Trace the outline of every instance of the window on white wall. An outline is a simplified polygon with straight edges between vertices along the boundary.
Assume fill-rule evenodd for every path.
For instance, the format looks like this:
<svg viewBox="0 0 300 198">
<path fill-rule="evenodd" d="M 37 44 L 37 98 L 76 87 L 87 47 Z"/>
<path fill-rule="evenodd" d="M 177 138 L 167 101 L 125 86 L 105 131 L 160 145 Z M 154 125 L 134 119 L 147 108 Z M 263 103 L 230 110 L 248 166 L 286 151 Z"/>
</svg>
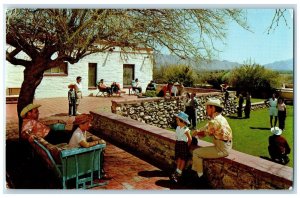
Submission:
<svg viewBox="0 0 300 198">
<path fill-rule="evenodd" d="M 89 63 L 88 68 L 89 66 L 88 71 L 88 86 L 89 88 L 93 88 L 97 86 L 97 81 L 96 83 L 97 77 L 97 63 Z"/>
<path fill-rule="evenodd" d="M 49 69 L 44 72 L 45 75 L 50 76 L 63 75 L 67 75 L 68 73 L 68 64 L 67 62 L 63 62 L 62 64 L 56 67 L 52 68 Z"/>
<path fill-rule="evenodd" d="M 134 67 L 136 65 L 132 64 L 124 64 L 123 67 L 123 87 L 126 87 L 131 86 L 131 83 L 134 78 L 135 78 Z"/>
</svg>

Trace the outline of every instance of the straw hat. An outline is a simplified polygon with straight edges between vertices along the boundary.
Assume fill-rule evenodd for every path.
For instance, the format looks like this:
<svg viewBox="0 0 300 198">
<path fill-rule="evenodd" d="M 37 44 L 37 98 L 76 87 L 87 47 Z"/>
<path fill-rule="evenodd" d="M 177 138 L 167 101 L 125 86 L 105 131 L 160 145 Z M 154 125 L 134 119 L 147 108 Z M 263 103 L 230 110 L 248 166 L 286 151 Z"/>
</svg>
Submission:
<svg viewBox="0 0 300 198">
<path fill-rule="evenodd" d="M 282 134 L 282 130 L 280 128 L 276 127 L 272 127 L 271 130 L 271 132 L 275 135 L 281 135 Z"/>
<path fill-rule="evenodd" d="M 33 109 L 38 108 L 42 105 L 38 104 L 31 104 L 33 103 L 30 104 L 23 108 L 23 109 L 20 114 L 20 115 L 23 119 L 27 113 Z"/>
<path fill-rule="evenodd" d="M 93 120 L 93 116 L 90 114 L 81 114 L 76 116 L 74 121 L 73 123 L 74 125 L 78 125 L 83 124 L 87 122 L 91 122 Z"/>
<path fill-rule="evenodd" d="M 175 116 L 183 121 L 188 124 L 190 124 L 189 120 L 188 119 L 188 115 L 183 112 L 180 112 L 176 115 Z"/>
<path fill-rule="evenodd" d="M 206 107 L 208 105 L 216 106 L 222 108 L 224 108 L 222 104 L 221 106 L 221 101 L 219 99 L 215 98 L 209 98 L 207 102 L 205 103 Z"/>
</svg>

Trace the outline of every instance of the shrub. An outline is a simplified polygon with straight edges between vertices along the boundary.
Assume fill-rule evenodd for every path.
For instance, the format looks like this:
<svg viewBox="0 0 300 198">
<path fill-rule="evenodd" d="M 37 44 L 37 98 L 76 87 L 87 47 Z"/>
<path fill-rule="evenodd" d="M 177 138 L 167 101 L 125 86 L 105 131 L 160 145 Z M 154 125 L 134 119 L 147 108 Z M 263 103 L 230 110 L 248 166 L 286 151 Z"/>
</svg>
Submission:
<svg viewBox="0 0 300 198">
<path fill-rule="evenodd" d="M 260 65 L 256 64 L 246 64 L 242 66 L 234 69 L 233 69 L 230 75 L 229 82 L 231 86 L 235 89 L 236 89 L 237 93 L 241 93 L 250 92 L 252 96 L 265 98 L 270 96 L 273 91 L 279 86 L 280 86 L 279 73 L 268 69 Z"/>
<path fill-rule="evenodd" d="M 156 91 L 152 90 L 148 90 L 144 93 L 146 94 L 143 94 L 144 96 L 149 97 L 156 97 L 157 94 Z"/>
<path fill-rule="evenodd" d="M 208 71 L 204 72 L 199 72 L 198 75 L 198 83 L 207 83 L 213 86 L 214 89 L 220 89 L 220 85 L 226 82 L 228 82 L 228 77 L 229 79 L 228 73 L 230 72 L 226 71 Z"/>
<path fill-rule="evenodd" d="M 167 66 L 163 66 L 159 68 L 154 68 L 153 73 L 153 77 L 157 83 L 177 82 L 182 82 L 185 87 L 192 87 L 194 84 L 197 77 L 197 76 L 195 72 L 190 66 L 184 65 L 169 65 Z"/>
</svg>

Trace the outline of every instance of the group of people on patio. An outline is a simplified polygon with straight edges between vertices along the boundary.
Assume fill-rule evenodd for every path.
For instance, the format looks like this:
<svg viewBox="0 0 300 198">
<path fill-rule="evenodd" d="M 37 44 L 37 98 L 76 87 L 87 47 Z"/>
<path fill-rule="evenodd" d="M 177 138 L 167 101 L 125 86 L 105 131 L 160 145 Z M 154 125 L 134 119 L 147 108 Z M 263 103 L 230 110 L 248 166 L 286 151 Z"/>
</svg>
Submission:
<svg viewBox="0 0 300 198">
<path fill-rule="evenodd" d="M 108 86 L 104 83 L 104 79 L 101 79 L 98 84 L 97 86 L 98 86 L 99 91 L 104 92 L 106 92 L 108 96 L 109 97 L 113 95 L 114 94 L 120 94 L 120 85 L 118 83 L 114 82 L 109 86 Z"/>
<path fill-rule="evenodd" d="M 176 171 L 170 176 L 170 180 L 176 183 L 179 182 L 188 160 L 192 159 L 192 169 L 197 179 L 203 177 L 203 159 L 208 158 L 219 158 L 228 156 L 233 144 L 233 137 L 232 130 L 226 119 L 222 114 L 224 107 L 221 103 L 220 99 L 214 98 L 209 98 L 205 104 L 206 110 L 206 114 L 210 119 L 204 127 L 196 129 L 197 108 L 199 104 L 194 93 L 190 94 L 186 92 L 185 112 L 182 111 L 175 115 L 176 122 L 177 126 L 175 136 L 176 140 L 175 149 Z M 76 110 L 82 97 L 81 90 L 81 77 L 77 77 L 77 83 L 69 86 L 68 96 L 71 107 L 71 114 L 76 116 L 73 124 L 75 127 L 71 136 L 67 136 L 62 133 L 56 133 L 47 126 L 38 120 L 39 116 L 39 112 L 38 108 L 42 105 L 34 104 L 29 104 L 23 109 L 20 115 L 23 119 L 21 138 L 24 133 L 30 133 L 43 138 L 51 144 L 58 144 L 62 142 L 68 142 L 68 148 L 85 147 L 90 147 L 99 144 L 105 144 L 105 141 L 99 138 L 95 139 L 86 139 L 85 132 L 89 130 L 93 117 L 89 114 L 81 114 Z M 269 138 L 269 152 L 273 160 L 279 163 L 286 164 L 289 160 L 287 156 L 290 152 L 289 146 L 284 138 L 280 136 L 284 128 L 281 122 L 280 127 L 276 127 L 276 116 L 274 125 L 272 125 L 272 117 L 270 119 L 272 129 L 271 131 L 274 135 Z M 209 135 L 212 138 L 213 146 L 203 147 L 198 147 L 198 139 Z M 105 86 L 103 78 L 98 84 L 109 93 L 121 89 L 115 82 L 109 87 Z M 162 96 L 166 96 L 167 92 L 172 96 L 172 91 L 173 83 L 169 83 L 163 87 L 159 93 Z M 281 100 L 277 105 L 277 100 L 274 95 L 270 100 L 270 116 L 274 116 L 271 112 L 275 102 L 277 107 L 286 109 Z M 152 80 L 146 88 L 152 90 L 157 89 Z M 111 179 L 102 169 L 103 178 Z M 136 81 L 136 86 L 138 86 L 138 78 Z M 137 87 L 135 88 L 139 91 L 143 91 Z M 188 128 L 190 127 L 192 131 Z"/>
<path fill-rule="evenodd" d="M 69 143 L 63 147 L 66 149 L 70 149 L 75 148 L 82 147 L 86 148 L 94 146 L 98 144 L 103 144 L 107 143 L 103 139 L 93 136 L 90 138 L 86 138 L 86 133 L 89 129 L 91 125 L 93 118 L 91 114 L 82 114 L 76 115 L 75 119 L 73 123 L 73 129 L 71 134 L 64 132 L 59 132 L 54 129 L 56 128 L 51 128 L 38 120 L 39 118 L 39 110 L 38 108 L 42 105 L 36 104 L 29 104 L 21 111 L 20 115 L 23 119 L 23 122 L 21 132 L 21 139 L 26 140 L 26 138 L 29 138 L 28 141 L 34 141 L 30 139 L 30 136 L 32 134 L 38 137 L 42 138 L 51 144 L 58 145 L 64 143 Z M 104 171 L 104 155 L 101 151 L 102 168 L 101 166 L 101 178 L 108 180 L 112 178 Z"/>
</svg>

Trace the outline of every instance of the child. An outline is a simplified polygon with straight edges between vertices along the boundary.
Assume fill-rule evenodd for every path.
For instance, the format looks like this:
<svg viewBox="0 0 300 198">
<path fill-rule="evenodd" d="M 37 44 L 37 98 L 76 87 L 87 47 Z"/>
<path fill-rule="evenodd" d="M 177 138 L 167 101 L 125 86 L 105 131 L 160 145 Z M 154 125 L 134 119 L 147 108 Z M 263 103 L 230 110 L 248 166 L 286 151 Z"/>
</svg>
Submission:
<svg viewBox="0 0 300 198">
<path fill-rule="evenodd" d="M 67 87 L 69 88 L 68 94 L 69 108 L 69 116 L 76 116 L 76 99 L 75 84 L 71 84 Z"/>
<path fill-rule="evenodd" d="M 106 144 L 106 142 L 98 137 L 92 136 L 90 138 L 86 138 L 86 132 L 90 127 L 91 123 L 93 119 L 92 115 L 88 114 L 80 114 L 75 117 L 75 121 L 73 123 L 74 127 L 78 127 L 73 133 L 68 145 L 69 148 L 75 148 L 82 147 L 86 148 L 94 146 L 98 144 Z M 104 152 L 101 152 L 101 158 L 100 156 L 101 162 L 101 179 L 105 179 L 108 180 L 112 178 L 107 174 L 105 172 L 103 167 L 104 163 Z"/>
<path fill-rule="evenodd" d="M 104 141 L 99 138 L 98 139 L 94 139 L 93 135 L 92 138 L 93 139 L 86 139 L 86 132 L 89 128 L 92 121 L 92 115 L 88 114 L 80 114 L 75 117 L 75 121 L 73 123 L 74 126 L 78 126 L 78 128 L 74 131 L 72 136 L 69 142 L 69 146 L 70 148 L 83 147 L 87 148 L 88 147 L 94 146 L 98 144 L 102 144 L 105 143 Z"/>
<path fill-rule="evenodd" d="M 173 182 L 177 183 L 179 178 L 182 174 L 182 171 L 184 168 L 189 156 L 189 146 L 191 143 L 192 139 L 191 137 L 189 128 L 186 126 L 190 123 L 188 119 L 188 115 L 183 112 L 181 112 L 177 115 L 175 115 L 177 124 L 176 133 L 175 153 L 175 157 L 177 168 L 174 174 L 172 174 L 170 178 Z"/>
<path fill-rule="evenodd" d="M 286 111 L 286 106 L 284 102 L 283 98 L 279 98 L 278 101 L 278 114 L 279 128 L 283 131 L 285 127 Z"/>
</svg>

